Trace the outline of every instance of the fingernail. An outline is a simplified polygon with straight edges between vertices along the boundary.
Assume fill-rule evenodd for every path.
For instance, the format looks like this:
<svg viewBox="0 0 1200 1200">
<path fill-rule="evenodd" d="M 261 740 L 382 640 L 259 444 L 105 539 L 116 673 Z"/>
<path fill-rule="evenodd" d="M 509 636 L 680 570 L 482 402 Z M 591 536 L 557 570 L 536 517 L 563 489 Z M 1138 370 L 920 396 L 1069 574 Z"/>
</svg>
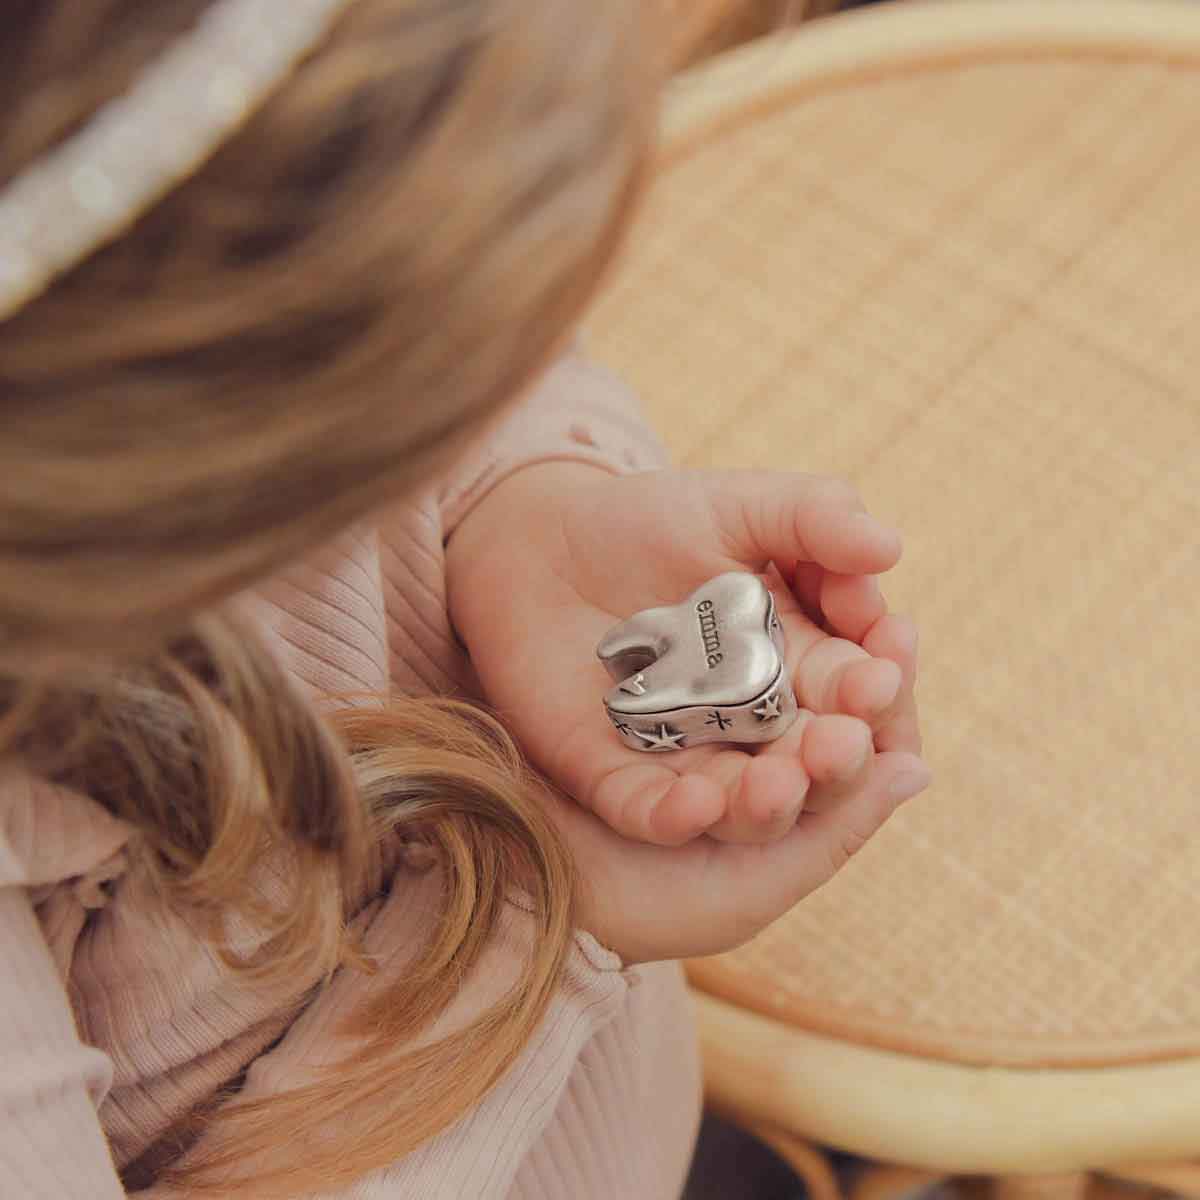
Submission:
<svg viewBox="0 0 1200 1200">
<path fill-rule="evenodd" d="M 890 659 L 882 658 L 878 660 L 885 663 L 892 669 L 889 673 L 893 676 L 892 682 L 887 700 L 878 703 L 875 707 L 876 715 L 881 715 L 888 710 L 895 704 L 903 685 L 903 671 L 899 664 Z"/>
<path fill-rule="evenodd" d="M 857 778 L 867 764 L 868 760 L 873 756 L 874 750 L 873 743 L 869 736 L 860 753 L 849 767 L 836 773 L 834 777 L 836 782 L 848 782 Z"/>
<path fill-rule="evenodd" d="M 794 827 L 799 818 L 804 806 L 803 800 L 787 808 L 779 819 L 779 827 L 785 830 L 789 830 Z"/>
<path fill-rule="evenodd" d="M 903 550 L 903 539 L 900 531 L 880 521 L 869 513 L 858 513 L 853 516 L 855 521 L 864 532 L 868 531 L 877 538 L 881 533 L 886 541 L 893 544 L 898 552 Z"/>
<path fill-rule="evenodd" d="M 922 771 L 915 770 L 904 772 L 894 779 L 889 788 L 890 797 L 898 804 L 902 804 L 913 798 L 927 788 L 932 781 L 932 773 L 927 770 Z"/>
<path fill-rule="evenodd" d="M 905 631 L 906 639 L 909 644 L 911 652 L 915 655 L 919 648 L 920 640 L 920 631 L 913 617 L 907 614 L 893 614 Z"/>
</svg>

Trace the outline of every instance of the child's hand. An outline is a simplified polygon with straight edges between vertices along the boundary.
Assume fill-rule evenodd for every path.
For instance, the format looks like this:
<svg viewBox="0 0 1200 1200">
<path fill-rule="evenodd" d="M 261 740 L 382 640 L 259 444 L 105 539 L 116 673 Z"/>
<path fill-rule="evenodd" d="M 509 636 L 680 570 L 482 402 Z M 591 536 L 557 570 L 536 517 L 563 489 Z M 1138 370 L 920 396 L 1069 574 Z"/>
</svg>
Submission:
<svg viewBox="0 0 1200 1200">
<path fill-rule="evenodd" d="M 525 469 L 498 486 L 464 521 L 447 548 L 451 618 L 467 646 L 488 700 L 496 707 L 537 767 L 624 837 L 666 845 L 679 845 L 704 832 L 725 841 L 764 842 L 785 837 L 802 809 L 814 814 L 872 779 L 917 767 L 920 744 L 906 654 L 915 663 L 915 631 L 902 619 L 889 616 L 872 576 L 893 567 L 900 555 L 899 537 L 867 515 L 852 488 L 832 480 L 792 473 L 665 471 L 618 477 L 584 465 L 553 463 Z M 627 748 L 613 735 L 601 701 L 611 682 L 592 651 L 607 629 L 642 608 L 676 602 L 703 581 L 728 570 L 758 571 L 773 588 L 788 644 L 788 664 L 803 715 L 778 741 L 750 749 L 711 744 L 653 757 Z"/>
</svg>

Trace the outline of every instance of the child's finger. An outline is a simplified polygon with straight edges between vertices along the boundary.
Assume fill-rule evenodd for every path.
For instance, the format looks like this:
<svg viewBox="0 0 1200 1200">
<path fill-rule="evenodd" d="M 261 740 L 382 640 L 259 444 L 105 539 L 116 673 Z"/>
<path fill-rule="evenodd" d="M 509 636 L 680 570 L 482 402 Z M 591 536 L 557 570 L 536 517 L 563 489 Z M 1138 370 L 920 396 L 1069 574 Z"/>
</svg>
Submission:
<svg viewBox="0 0 1200 1200">
<path fill-rule="evenodd" d="M 704 766 L 705 773 L 720 780 L 727 794 L 727 814 L 707 831 L 708 836 L 723 842 L 749 844 L 771 842 L 789 833 L 800 813 L 819 795 L 824 803 L 853 790 L 874 748 L 871 729 L 861 721 L 841 714 L 815 715 L 802 710 L 799 720 L 780 738 L 763 746 L 755 757 L 732 751 L 722 753 Z"/>
<path fill-rule="evenodd" d="M 895 662 L 901 670 L 902 682 L 898 703 L 876 729 L 875 744 L 880 751 L 903 750 L 918 754 L 922 751 L 922 740 L 914 689 L 918 667 L 918 630 L 910 618 L 891 613 L 875 625 L 863 641 L 871 653 Z"/>
<path fill-rule="evenodd" d="M 915 622 L 909 616 L 898 614 L 885 614 L 866 632 L 861 640 L 864 649 L 874 656 L 888 659 L 900 666 L 902 674 L 902 686 L 909 691 L 915 686 L 918 665 L 919 635 Z"/>
<path fill-rule="evenodd" d="M 873 747 L 872 732 L 869 726 L 861 720 L 842 714 L 825 714 L 812 717 L 805 730 L 801 756 L 806 770 L 815 785 L 822 786 L 842 783 L 857 775 Z M 767 750 L 773 750 L 775 742 Z"/>
<path fill-rule="evenodd" d="M 794 748 L 791 754 L 751 755 L 736 751 L 723 752 L 705 764 L 705 774 L 715 774 L 724 787 L 727 803 L 725 816 L 706 831 L 708 836 L 723 842 L 749 844 L 770 842 L 784 836 L 793 828 L 805 802 L 810 783 L 798 752 Z M 780 742 L 792 736 L 794 730 L 790 730 Z"/>
<path fill-rule="evenodd" d="M 830 631 L 839 636 L 860 644 L 871 629 L 888 611 L 877 577 L 873 575 L 842 575 L 825 571 L 819 584 L 819 605 Z"/>
<path fill-rule="evenodd" d="M 626 761 L 602 775 L 579 799 L 616 832 L 630 839 L 666 846 L 682 845 L 706 831 L 725 814 L 726 802 L 725 793 L 719 782 L 700 772 L 682 773 L 651 761 Z"/>
<path fill-rule="evenodd" d="M 798 718 L 782 736 L 759 747 L 756 755 L 740 751 L 724 751 L 704 766 L 705 773 L 720 780 L 726 792 L 727 808 L 725 816 L 707 831 L 708 836 L 723 842 L 749 844 L 773 841 L 790 831 L 805 803 L 811 784 L 804 762 L 804 745 L 816 735 L 817 743 L 830 740 L 819 726 L 828 718 L 819 718 L 802 708 Z"/>
<path fill-rule="evenodd" d="M 839 713 L 818 718 L 828 735 L 819 742 L 817 738 L 810 738 L 805 748 L 805 765 L 813 781 L 804 806 L 804 812 L 821 812 L 861 788 L 865 773 L 877 748 L 870 726 L 861 721 Z"/>
<path fill-rule="evenodd" d="M 779 565 L 780 578 L 787 585 L 804 615 L 819 629 L 861 644 L 866 634 L 887 612 L 887 606 L 876 575 L 844 575 L 829 571 L 817 563 L 793 562 Z"/>
<path fill-rule="evenodd" d="M 864 720 L 874 728 L 895 705 L 901 691 L 902 672 L 898 664 L 885 658 L 877 658 L 851 640 L 835 637 L 820 637 L 804 646 L 800 635 L 806 631 L 799 627 L 796 640 L 801 656 L 793 672 L 793 683 L 800 706 L 821 713 L 840 712 Z M 788 618 L 784 617 L 785 631 L 791 640 Z"/>
<path fill-rule="evenodd" d="M 782 579 L 799 605 L 802 612 L 818 629 L 825 630 L 825 616 L 821 608 L 821 589 L 827 573 L 825 568 L 816 563 L 791 561 L 783 564 L 776 564 Z"/>
<path fill-rule="evenodd" d="M 713 471 L 703 476 L 716 531 L 731 557 L 747 565 L 797 561 L 816 562 L 829 569 L 845 573 L 877 573 L 891 569 L 902 555 L 901 535 L 866 512 L 859 493 L 845 481 L 793 472 L 749 471 Z"/>
<path fill-rule="evenodd" d="M 917 710 L 911 693 L 907 693 L 909 700 L 898 714 L 886 723 L 875 735 L 875 745 L 880 752 L 889 751 L 903 751 L 919 754 L 923 752 L 923 742 Z"/>
</svg>

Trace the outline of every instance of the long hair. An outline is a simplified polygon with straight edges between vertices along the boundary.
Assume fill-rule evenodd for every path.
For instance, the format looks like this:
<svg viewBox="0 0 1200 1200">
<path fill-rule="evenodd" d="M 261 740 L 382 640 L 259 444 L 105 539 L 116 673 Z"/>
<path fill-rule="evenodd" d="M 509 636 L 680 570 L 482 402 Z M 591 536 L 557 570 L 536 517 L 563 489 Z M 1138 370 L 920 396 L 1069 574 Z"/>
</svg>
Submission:
<svg viewBox="0 0 1200 1200">
<path fill-rule="evenodd" d="M 298 692 L 231 603 L 240 591 L 438 471 L 474 432 L 534 379 L 578 317 L 620 241 L 649 154 L 662 53 L 643 0 L 358 0 L 288 83 L 191 179 L 0 328 L 0 750 L 31 771 L 81 788 L 139 830 L 140 853 L 173 902 L 194 912 L 230 967 L 272 987 L 291 980 L 298 1004 L 339 970 L 368 969 L 345 934 L 348 911 L 384 841 L 415 828 L 437 848 L 444 879 L 444 918 L 403 984 L 356 1015 L 354 1050 L 316 1083 L 251 1105 L 233 1096 L 206 1114 L 221 1155 L 183 1158 L 172 1180 L 194 1193 L 218 1189 L 228 1167 L 256 1164 L 239 1195 L 291 1196 L 340 1186 L 403 1155 L 456 1120 L 493 1085 L 530 1037 L 557 983 L 574 916 L 571 864 L 538 800 L 537 786 L 501 725 L 463 701 L 379 698 L 368 704 L 320 709 Z M 210 0 L 11 0 L 0 45 L 0 186 L 78 127 L 196 22 Z M 427 1043 L 417 1037 L 443 1011 L 495 928 L 506 894 L 520 887 L 535 911 L 535 948 L 512 991 L 460 1033 Z M 285 863 L 292 885 L 286 903 L 267 905 L 247 881 L 266 855 Z M 231 913 L 253 921 L 263 934 L 253 955 L 239 955 L 226 939 Z"/>
</svg>

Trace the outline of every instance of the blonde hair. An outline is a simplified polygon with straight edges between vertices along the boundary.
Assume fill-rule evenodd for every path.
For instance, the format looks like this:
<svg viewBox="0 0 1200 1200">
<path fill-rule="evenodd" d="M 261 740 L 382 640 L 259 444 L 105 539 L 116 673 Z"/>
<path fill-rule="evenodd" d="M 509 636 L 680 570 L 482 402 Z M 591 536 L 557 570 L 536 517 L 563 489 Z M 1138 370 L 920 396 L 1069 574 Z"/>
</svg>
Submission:
<svg viewBox="0 0 1200 1200">
<path fill-rule="evenodd" d="M 221 1134 L 219 1155 L 185 1155 L 169 1178 L 193 1192 L 218 1191 L 228 1170 L 254 1164 L 241 1195 L 287 1196 L 340 1186 L 403 1155 L 459 1118 L 497 1080 L 531 1035 L 557 983 L 574 917 L 571 867 L 515 746 L 495 719 L 464 701 L 383 698 L 322 713 L 298 693 L 229 603 L 239 591 L 437 471 L 478 427 L 531 382 L 576 319 L 618 244 L 647 159 L 662 57 L 641 0 L 356 0 L 315 54 L 196 175 L 0 328 L 0 734 L 5 751 L 42 775 L 79 786 L 140 830 L 145 859 L 176 901 L 196 912 L 230 964 L 272 986 L 293 979 L 296 1009 L 338 969 L 368 969 L 344 934 L 354 897 L 378 875 L 381 845 L 414 830 L 438 849 L 445 883 L 444 918 L 403 985 L 357 1014 L 347 1054 L 327 1078 L 259 1103 L 226 1098 L 204 1117 Z M 197 20 L 208 0 L 25 0 L 12 6 L 0 52 L 0 184 L 69 135 Z M 416 1043 L 479 957 L 513 888 L 527 893 L 535 915 L 535 949 L 513 991 L 464 1030 L 429 1044 Z M 265 854 L 287 863 L 294 886 L 286 904 L 267 908 L 247 880 Z M 253 957 L 236 956 L 224 933 L 234 912 L 256 921 L 265 938 Z"/>
</svg>

